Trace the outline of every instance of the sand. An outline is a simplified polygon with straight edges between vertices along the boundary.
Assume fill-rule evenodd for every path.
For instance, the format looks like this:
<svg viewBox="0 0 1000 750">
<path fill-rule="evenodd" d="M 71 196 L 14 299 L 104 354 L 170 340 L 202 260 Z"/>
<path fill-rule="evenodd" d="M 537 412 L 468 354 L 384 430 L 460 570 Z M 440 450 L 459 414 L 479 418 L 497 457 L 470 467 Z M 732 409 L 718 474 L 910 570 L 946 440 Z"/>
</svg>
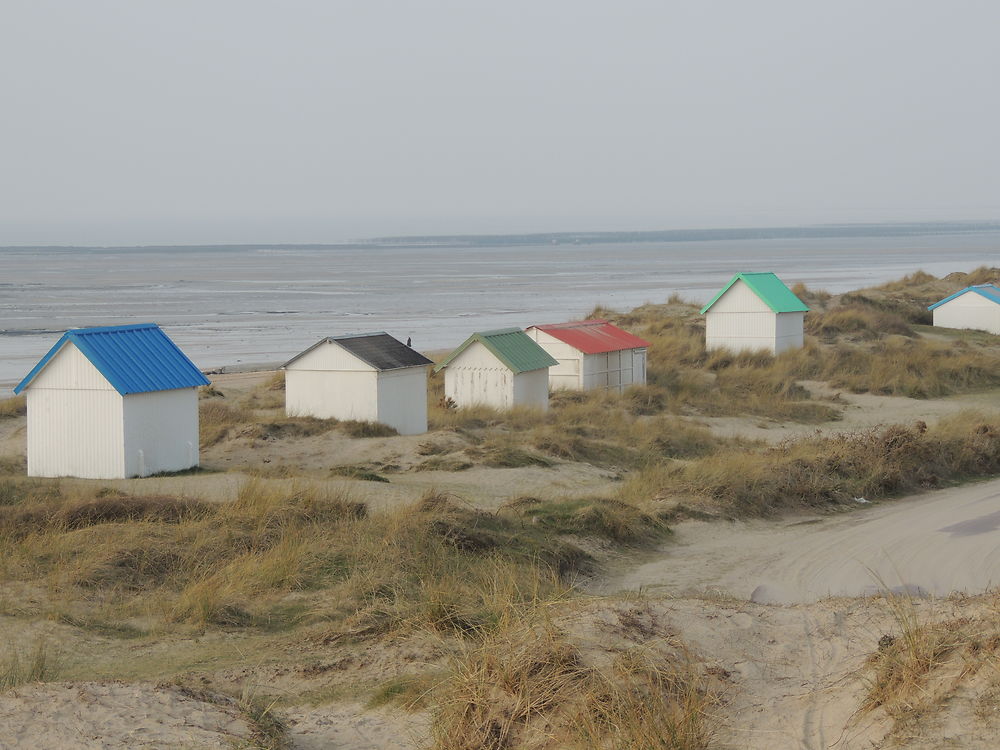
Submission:
<svg viewBox="0 0 1000 750">
<path fill-rule="evenodd" d="M 813 602 L 828 596 L 860 596 L 876 594 L 882 588 L 908 587 L 911 592 L 945 596 L 954 592 L 981 593 L 1000 582 L 1000 481 L 989 481 L 877 504 L 858 503 L 857 511 L 831 516 L 799 516 L 781 521 L 687 522 L 675 526 L 675 537 L 661 548 L 656 558 L 637 565 L 620 565 L 617 571 L 593 585 L 594 593 L 611 593 L 642 588 L 651 594 L 688 595 L 715 594 L 774 604 Z"/>
<path fill-rule="evenodd" d="M 71 750 L 129 750 L 133 748 L 184 748 L 192 750 L 227 750 L 252 737 L 251 726 L 234 707 L 214 705 L 185 695 L 173 688 L 142 684 L 109 683 L 39 684 L 25 686 L 3 696 L 0 705 L 0 746 L 8 750 Z"/>
</svg>

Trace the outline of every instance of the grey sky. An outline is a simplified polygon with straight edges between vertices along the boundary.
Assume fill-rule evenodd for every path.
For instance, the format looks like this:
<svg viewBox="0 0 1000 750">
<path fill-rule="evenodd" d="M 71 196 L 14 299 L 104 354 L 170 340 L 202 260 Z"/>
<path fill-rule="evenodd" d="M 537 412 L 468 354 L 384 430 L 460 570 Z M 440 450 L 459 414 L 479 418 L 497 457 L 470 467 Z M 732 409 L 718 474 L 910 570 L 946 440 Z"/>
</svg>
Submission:
<svg viewBox="0 0 1000 750">
<path fill-rule="evenodd" d="M 522 0 L 448 2 L 181 0 L 8 0 L 0 15 L 0 243 L 322 242 L 382 234 L 657 228 L 850 221 L 1000 218 L 1000 43 L 1000 3 L 839 0 L 835 2 L 615 2 Z"/>
</svg>

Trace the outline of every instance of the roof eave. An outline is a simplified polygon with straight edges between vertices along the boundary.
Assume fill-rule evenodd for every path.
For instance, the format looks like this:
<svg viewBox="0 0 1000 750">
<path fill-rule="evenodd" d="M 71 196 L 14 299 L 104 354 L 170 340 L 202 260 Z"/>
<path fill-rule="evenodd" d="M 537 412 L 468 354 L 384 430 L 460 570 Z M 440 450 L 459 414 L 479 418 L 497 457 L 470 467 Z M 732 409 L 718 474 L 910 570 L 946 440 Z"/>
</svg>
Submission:
<svg viewBox="0 0 1000 750">
<path fill-rule="evenodd" d="M 68 332 L 62 335 L 61 337 L 39 361 L 13 390 L 15 395 L 19 395 L 38 375 L 58 352 L 69 340 Z"/>
</svg>

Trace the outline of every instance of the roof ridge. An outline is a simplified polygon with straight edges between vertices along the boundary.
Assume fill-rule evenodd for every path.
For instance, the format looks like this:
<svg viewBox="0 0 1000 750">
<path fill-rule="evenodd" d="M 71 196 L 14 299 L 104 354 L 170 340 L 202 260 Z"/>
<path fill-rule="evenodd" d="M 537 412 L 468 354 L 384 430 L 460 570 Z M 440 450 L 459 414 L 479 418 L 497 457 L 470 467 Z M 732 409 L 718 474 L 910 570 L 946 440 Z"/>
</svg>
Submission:
<svg viewBox="0 0 1000 750">
<path fill-rule="evenodd" d="M 377 336 L 381 335 L 392 336 L 385 331 L 374 331 L 372 332 L 358 333 L 335 335 L 337 336 L 328 336 L 326 340 L 334 340 L 334 341 L 346 339 L 367 337 L 372 336 Z"/>
<path fill-rule="evenodd" d="M 508 334 L 518 332 L 523 332 L 523 329 L 518 327 L 509 327 L 505 328 L 495 329 L 475 332 L 471 335 L 478 336 L 487 337 L 504 334 Z"/>
<path fill-rule="evenodd" d="M 532 326 L 532 327 L 540 329 L 553 328 L 560 328 L 603 325 L 615 325 L 604 319 L 587 319 L 580 321 L 573 321 L 561 323 L 547 324 L 540 324 Z"/>
<path fill-rule="evenodd" d="M 81 336 L 93 334 L 154 328 L 158 328 L 158 325 L 154 323 L 143 323 L 139 324 L 132 324 L 113 326 L 91 327 L 72 329 L 67 329 L 64 334 L 74 336 Z"/>
</svg>

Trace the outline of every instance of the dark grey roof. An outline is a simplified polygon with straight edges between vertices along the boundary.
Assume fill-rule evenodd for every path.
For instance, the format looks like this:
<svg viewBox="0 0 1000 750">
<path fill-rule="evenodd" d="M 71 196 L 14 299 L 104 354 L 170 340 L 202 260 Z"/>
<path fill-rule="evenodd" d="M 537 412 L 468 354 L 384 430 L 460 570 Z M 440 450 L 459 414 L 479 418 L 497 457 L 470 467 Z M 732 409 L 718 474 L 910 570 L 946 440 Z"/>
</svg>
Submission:
<svg viewBox="0 0 1000 750">
<path fill-rule="evenodd" d="M 410 367 L 432 365 L 432 361 L 410 347 L 384 332 L 370 333 L 338 336 L 325 338 L 287 362 L 285 367 L 324 343 L 331 342 L 339 345 L 379 371 L 399 369 Z"/>
</svg>

